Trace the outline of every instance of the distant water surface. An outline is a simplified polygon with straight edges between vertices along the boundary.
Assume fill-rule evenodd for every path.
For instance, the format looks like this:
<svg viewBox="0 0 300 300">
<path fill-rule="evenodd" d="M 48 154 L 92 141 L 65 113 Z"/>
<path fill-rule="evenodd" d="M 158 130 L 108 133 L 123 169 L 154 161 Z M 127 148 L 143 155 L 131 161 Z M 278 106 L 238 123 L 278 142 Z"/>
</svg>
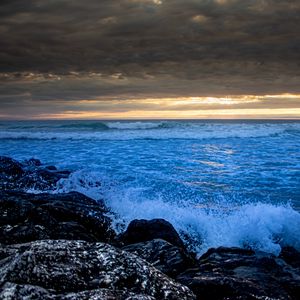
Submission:
<svg viewBox="0 0 300 300">
<path fill-rule="evenodd" d="M 243 246 L 278 253 L 281 246 L 287 244 L 300 248 L 300 121 L 281 121 L 44 121 L 0 122 L 0 154 L 23 160 L 33 157 L 41 159 L 45 163 L 75 171 L 70 178 L 59 183 L 56 192 L 75 190 L 82 192 L 96 199 L 103 198 L 115 214 L 115 225 L 118 230 L 134 218 L 155 218 L 160 217 L 169 220 L 184 237 L 188 236 L 194 248 L 200 253 L 210 247 L 223 246 Z"/>
</svg>

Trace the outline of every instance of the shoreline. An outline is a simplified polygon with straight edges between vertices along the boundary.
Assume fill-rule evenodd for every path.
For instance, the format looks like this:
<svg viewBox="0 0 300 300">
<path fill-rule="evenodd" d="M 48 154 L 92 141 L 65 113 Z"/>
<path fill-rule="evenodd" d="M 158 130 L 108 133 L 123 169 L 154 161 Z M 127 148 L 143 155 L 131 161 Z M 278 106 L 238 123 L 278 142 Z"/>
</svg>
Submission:
<svg viewBox="0 0 300 300">
<path fill-rule="evenodd" d="M 59 170 L 54 166 L 45 166 L 39 160 L 31 159 L 21 163 L 6 157 L 0 157 L 0 169 L 1 241 L 1 267 L 0 296 L 4 299 L 20 299 L 27 296 L 44 299 L 120 299 L 264 299 L 295 299 L 300 291 L 300 252 L 291 247 L 283 247 L 278 257 L 268 253 L 233 247 L 222 247 L 210 249 L 197 260 L 194 253 L 190 253 L 171 223 L 163 219 L 143 220 L 133 220 L 125 231 L 117 236 L 111 226 L 112 221 L 107 215 L 108 210 L 103 201 L 96 201 L 79 193 L 50 194 L 46 193 L 36 194 L 24 193 L 24 189 L 34 187 L 45 191 L 53 189 L 58 181 L 69 176 L 70 172 L 66 170 Z"/>
</svg>

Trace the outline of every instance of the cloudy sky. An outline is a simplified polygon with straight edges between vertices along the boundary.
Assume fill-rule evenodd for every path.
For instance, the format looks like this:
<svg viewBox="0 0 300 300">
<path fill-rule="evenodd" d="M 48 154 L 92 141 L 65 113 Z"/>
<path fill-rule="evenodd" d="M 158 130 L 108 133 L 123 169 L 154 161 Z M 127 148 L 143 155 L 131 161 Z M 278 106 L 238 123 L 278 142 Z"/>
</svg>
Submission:
<svg viewBox="0 0 300 300">
<path fill-rule="evenodd" d="M 86 0 L 0 0 L 0 119 L 97 118 L 300 118 L 300 0 Z"/>
</svg>

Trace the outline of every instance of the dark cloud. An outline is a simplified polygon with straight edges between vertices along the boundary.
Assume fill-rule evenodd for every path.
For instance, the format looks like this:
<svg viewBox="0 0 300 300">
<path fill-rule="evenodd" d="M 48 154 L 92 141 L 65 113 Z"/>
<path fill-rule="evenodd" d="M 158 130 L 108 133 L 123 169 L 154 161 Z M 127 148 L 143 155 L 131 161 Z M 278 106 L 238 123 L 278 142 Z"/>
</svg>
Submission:
<svg viewBox="0 0 300 300">
<path fill-rule="evenodd" d="M 29 98 L 33 101 L 73 100 L 102 98 L 111 99 L 123 99 L 133 97 L 197 96 L 214 95 L 258 94 L 300 93 L 300 0 L 294 0 L 97 0 L 83 1 L 79 0 L 1 0 L 0 5 L 0 106 L 7 102 L 18 103 L 22 97 Z"/>
<path fill-rule="evenodd" d="M 132 63 L 138 65 L 134 72 L 138 75 L 145 68 L 151 73 L 150 63 L 172 63 L 177 67 L 184 69 L 184 64 L 191 61 L 200 65 L 211 59 L 223 61 L 256 61 L 260 63 L 293 61 L 299 64 L 300 52 L 299 30 L 300 24 L 300 1 L 256 0 L 223 1 L 195 0 L 164 0 L 160 1 L 144 0 L 115 0 L 104 1 L 92 0 L 85 2 L 80 0 L 22 1 L 1 1 L 0 7 L 1 15 L 0 27 L 1 37 L 1 70 L 6 71 L 21 71 L 64 72 L 68 70 L 114 72 L 130 72 Z M 171 73 L 173 71 L 162 68 L 161 72 Z"/>
</svg>

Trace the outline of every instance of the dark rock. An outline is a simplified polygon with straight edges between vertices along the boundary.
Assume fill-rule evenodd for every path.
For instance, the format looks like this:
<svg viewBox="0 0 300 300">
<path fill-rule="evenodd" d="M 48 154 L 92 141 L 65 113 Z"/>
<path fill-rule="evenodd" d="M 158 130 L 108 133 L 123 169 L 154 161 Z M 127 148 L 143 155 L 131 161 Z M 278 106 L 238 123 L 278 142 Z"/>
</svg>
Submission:
<svg viewBox="0 0 300 300">
<path fill-rule="evenodd" d="M 24 164 L 30 166 L 41 166 L 42 164 L 40 160 L 38 159 L 32 158 L 30 159 L 25 161 Z"/>
<path fill-rule="evenodd" d="M 156 300 L 155 298 L 147 295 L 133 293 L 125 290 L 112 290 L 103 288 L 99 289 L 89 290 L 81 292 L 61 294 L 55 295 L 53 291 L 50 292 L 42 288 L 37 286 L 16 284 L 10 283 L 6 283 L 3 287 L 2 292 L 0 292 L 0 298 L 6 300 L 22 300 L 26 299 L 65 300 L 90 300 L 88 299 L 98 300 Z"/>
<path fill-rule="evenodd" d="M 164 273 L 171 277 L 175 277 L 181 272 L 191 267 L 195 264 L 195 259 L 181 248 L 173 245 L 168 242 L 161 239 L 156 239 L 154 240 L 140 243 L 132 244 L 126 246 L 121 249 L 133 253 L 149 262 L 150 263 L 159 270 Z"/>
<path fill-rule="evenodd" d="M 43 299 L 47 300 L 54 299 L 48 291 L 42 288 L 37 286 L 27 285 L 18 284 L 7 282 L 1 287 L 0 288 L 0 299 L 7 300 L 13 300 L 34 299 Z"/>
<path fill-rule="evenodd" d="M 286 262 L 292 266 L 296 268 L 300 268 L 300 252 L 295 249 L 296 248 L 290 247 L 283 247 L 279 257 L 281 258 Z"/>
<path fill-rule="evenodd" d="M 133 220 L 128 226 L 127 230 L 119 236 L 119 240 L 126 245 L 131 244 L 148 241 L 155 239 L 162 239 L 170 243 L 181 248 L 185 248 L 183 242 L 174 228 L 170 223 L 163 219 L 154 219 L 152 220 Z"/>
<path fill-rule="evenodd" d="M 51 171 L 55 171 L 58 169 L 54 166 L 46 166 L 45 168 Z"/>
<path fill-rule="evenodd" d="M 103 202 L 93 200 L 79 193 L 75 192 L 64 194 L 31 194 L 13 191 L 2 191 L 0 194 L 0 242 L 5 244 L 22 243 L 40 239 L 82 239 L 88 241 L 99 241 L 108 242 L 113 240 L 115 235 L 114 231 L 110 227 L 111 221 L 106 215 L 108 211 Z"/>
<path fill-rule="evenodd" d="M 0 298 L 5 299 L 22 299 L 26 296 L 31 299 L 116 299 L 196 299 L 188 288 L 175 282 L 157 270 L 145 261 L 136 256 L 103 243 L 90 243 L 82 241 L 48 240 L 23 244 L 0 247 L 1 251 L 6 253 L 6 257 L 0 261 Z"/>
<path fill-rule="evenodd" d="M 208 258 L 211 258 L 211 256 L 216 256 L 223 257 L 228 256 L 228 258 L 236 257 L 237 258 L 241 257 L 243 258 L 254 255 L 255 253 L 256 252 L 250 249 L 246 249 L 235 247 L 226 248 L 228 247 L 220 247 L 218 248 L 212 248 L 210 249 L 200 257 L 201 262 L 202 261 Z"/>
<path fill-rule="evenodd" d="M 41 162 L 37 159 L 32 158 L 24 162 L 24 166 L 11 158 L 0 156 L 0 190 L 23 190 L 34 189 L 43 191 L 50 190 L 56 187 L 56 183 L 61 179 L 66 178 L 70 175 L 71 171 L 63 170 L 58 171 L 54 166 L 54 168 L 50 166 L 50 169 L 46 167 L 42 167 Z"/>
<path fill-rule="evenodd" d="M 255 253 L 250 250 L 235 248 L 226 248 L 222 247 L 217 249 L 211 249 L 201 257 L 196 268 L 187 270 L 178 276 L 177 280 L 181 283 L 188 286 L 196 295 L 198 299 L 270 299 L 299 299 L 300 289 L 300 274 L 299 269 L 296 269 L 282 260 L 270 254 L 261 252 Z"/>
<path fill-rule="evenodd" d="M 40 190 L 48 190 L 55 187 L 57 182 L 61 179 L 63 178 L 67 178 L 68 177 L 70 173 L 69 172 L 59 171 L 56 172 L 50 171 L 46 169 L 38 169 L 33 171 L 27 172 L 16 182 L 17 187 L 19 188 L 28 189 L 28 188 Z"/>
<path fill-rule="evenodd" d="M 57 174 L 61 176 L 63 177 L 61 178 L 66 178 L 72 173 L 70 171 L 66 170 L 61 170 L 54 173 Z"/>
<path fill-rule="evenodd" d="M 15 160 L 14 160 L 11 158 L 3 156 L 0 156 L 0 174 L 11 177 L 17 178 L 21 176 L 24 172 L 20 163 Z"/>
</svg>

